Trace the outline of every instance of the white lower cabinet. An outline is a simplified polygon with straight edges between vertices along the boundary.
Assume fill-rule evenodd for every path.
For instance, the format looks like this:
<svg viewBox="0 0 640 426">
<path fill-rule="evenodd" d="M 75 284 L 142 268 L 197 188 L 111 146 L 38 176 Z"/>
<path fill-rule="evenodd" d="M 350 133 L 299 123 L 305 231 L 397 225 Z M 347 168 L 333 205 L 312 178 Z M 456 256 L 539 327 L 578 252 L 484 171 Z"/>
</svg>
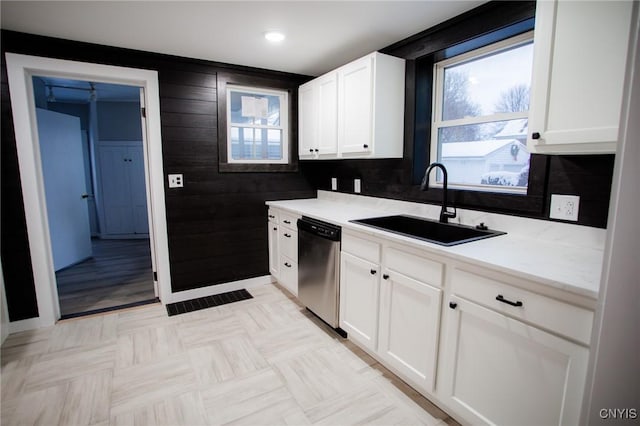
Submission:
<svg viewBox="0 0 640 426">
<path fill-rule="evenodd" d="M 385 361 L 422 391 L 433 392 L 435 380 L 438 338 L 440 321 L 441 290 L 386 268 L 383 272 L 380 301 L 380 323 L 378 353 Z"/>
<path fill-rule="evenodd" d="M 364 234 L 343 230 L 340 291 L 340 326 L 348 333 L 348 337 L 421 393 L 437 402 L 455 418 L 465 423 L 511 425 L 578 425 L 585 384 L 591 331 L 594 315 L 591 304 L 570 295 L 559 298 L 557 291 L 551 298 L 540 284 L 491 270 L 469 265 L 427 252 Z"/>
<path fill-rule="evenodd" d="M 357 257 L 343 251 L 341 255 L 340 286 L 340 327 L 349 334 L 349 338 L 367 349 L 374 351 L 377 347 L 379 288 L 380 288 L 379 275 L 380 268 L 378 264 Z"/>
<path fill-rule="evenodd" d="M 297 237 L 297 220 L 300 216 L 275 208 L 270 208 L 268 215 L 269 271 L 271 275 L 284 287 L 292 293 L 297 296 L 298 290 Z"/>
<path fill-rule="evenodd" d="M 278 248 L 279 240 L 279 229 L 278 224 L 276 220 L 272 220 L 271 217 L 276 218 L 270 211 L 270 218 L 268 222 L 268 234 L 269 256 L 269 270 L 271 275 L 277 279 L 279 275 L 279 252 Z"/>
<path fill-rule="evenodd" d="M 416 254 L 350 234 L 344 234 L 342 245 L 340 299 L 340 323 L 343 330 L 347 331 L 349 338 L 379 358 L 390 368 L 423 393 L 429 393 L 434 390 L 442 294 L 441 285 L 444 264 Z"/>
<path fill-rule="evenodd" d="M 503 284 L 499 294 L 487 293 L 484 298 L 477 298 L 477 303 L 465 297 L 476 298 L 477 294 L 455 294 L 448 297 L 443 332 L 444 345 L 438 371 L 438 395 L 452 411 L 468 422 L 475 424 L 483 423 L 509 425 L 578 425 L 585 382 L 589 352 L 588 348 L 529 323 L 535 320 L 541 305 L 534 305 L 531 311 L 527 312 L 529 302 L 526 298 L 512 297 L 519 292 L 515 287 L 511 293 L 508 286 Z M 465 273 L 466 283 L 470 288 L 475 283 L 468 281 L 471 275 Z M 456 278 L 455 271 L 451 290 L 456 293 Z M 505 307 L 489 308 L 494 302 Z M 479 277 L 480 283 L 487 278 Z"/>
</svg>

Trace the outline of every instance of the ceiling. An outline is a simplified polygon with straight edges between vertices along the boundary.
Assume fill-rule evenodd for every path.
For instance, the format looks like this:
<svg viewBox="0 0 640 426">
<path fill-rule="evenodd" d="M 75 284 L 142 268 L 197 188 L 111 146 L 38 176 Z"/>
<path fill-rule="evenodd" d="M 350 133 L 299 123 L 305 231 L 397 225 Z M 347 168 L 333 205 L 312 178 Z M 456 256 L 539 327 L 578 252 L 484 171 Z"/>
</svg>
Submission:
<svg viewBox="0 0 640 426">
<path fill-rule="evenodd" d="M 3 29 L 147 51 L 317 76 L 359 57 L 392 44 L 482 4 L 485 0 L 401 1 L 12 1 L 1 0 L 0 5 L 0 24 Z M 264 32 L 277 29 L 286 35 L 286 39 L 277 45 L 264 40 Z"/>
</svg>

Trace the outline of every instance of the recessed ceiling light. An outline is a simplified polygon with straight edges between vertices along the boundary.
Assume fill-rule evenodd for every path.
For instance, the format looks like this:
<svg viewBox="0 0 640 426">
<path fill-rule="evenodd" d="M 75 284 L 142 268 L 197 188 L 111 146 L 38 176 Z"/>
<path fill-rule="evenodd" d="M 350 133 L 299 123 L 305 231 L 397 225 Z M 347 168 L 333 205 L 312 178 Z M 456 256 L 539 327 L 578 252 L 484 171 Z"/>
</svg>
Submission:
<svg viewBox="0 0 640 426">
<path fill-rule="evenodd" d="M 265 33 L 265 38 L 269 41 L 274 43 L 283 41 L 285 39 L 285 35 L 283 33 L 276 31 L 270 31 Z"/>
</svg>

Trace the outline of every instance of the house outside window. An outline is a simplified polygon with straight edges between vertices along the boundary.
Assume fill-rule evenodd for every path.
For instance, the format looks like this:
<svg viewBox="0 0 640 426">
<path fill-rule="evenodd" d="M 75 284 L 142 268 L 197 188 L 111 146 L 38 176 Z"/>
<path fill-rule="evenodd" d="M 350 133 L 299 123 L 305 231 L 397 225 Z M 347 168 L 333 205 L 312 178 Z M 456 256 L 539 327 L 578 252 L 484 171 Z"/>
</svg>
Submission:
<svg viewBox="0 0 640 426">
<path fill-rule="evenodd" d="M 288 95 L 286 91 L 227 85 L 227 163 L 262 164 L 287 164 L 289 160 L 288 110 Z"/>
<path fill-rule="evenodd" d="M 434 64 L 434 95 L 431 158 L 443 163 L 447 168 L 449 186 L 460 189 L 514 193 L 526 193 L 528 180 L 530 155 L 526 145 L 533 50 L 533 33 L 529 32 Z M 433 186 L 442 186 L 442 173 L 438 170 Z"/>
</svg>

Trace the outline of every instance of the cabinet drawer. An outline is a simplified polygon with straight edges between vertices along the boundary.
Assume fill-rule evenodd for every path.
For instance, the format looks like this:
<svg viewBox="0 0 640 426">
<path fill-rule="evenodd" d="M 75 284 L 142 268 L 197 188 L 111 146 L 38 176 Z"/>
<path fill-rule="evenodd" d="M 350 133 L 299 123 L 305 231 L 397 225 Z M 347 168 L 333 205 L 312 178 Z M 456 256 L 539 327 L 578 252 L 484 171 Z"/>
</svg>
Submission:
<svg viewBox="0 0 640 426">
<path fill-rule="evenodd" d="M 273 222 L 277 224 L 278 222 L 279 211 L 275 209 L 271 208 L 269 208 L 268 211 L 268 221 Z"/>
<path fill-rule="evenodd" d="M 301 216 L 286 212 L 282 211 L 280 211 L 278 216 L 279 220 L 279 224 L 289 228 L 293 230 L 297 230 L 297 221 Z"/>
<path fill-rule="evenodd" d="M 442 287 L 444 265 L 440 262 L 436 261 L 392 247 L 388 247 L 385 251 L 385 263 L 388 269 L 393 270 L 413 279 L 438 287 Z"/>
<path fill-rule="evenodd" d="M 381 252 L 380 244 L 372 241 L 361 238 L 348 234 L 343 233 L 342 240 L 342 251 L 348 252 L 363 259 L 376 263 L 380 263 L 380 250 Z"/>
<path fill-rule="evenodd" d="M 292 293 L 297 296 L 298 292 L 298 267 L 297 262 L 295 262 L 285 256 L 280 256 L 280 261 L 279 270 L 280 268 L 279 280 L 278 280 L 280 284 Z"/>
<path fill-rule="evenodd" d="M 491 278 L 458 269 L 454 269 L 452 277 L 452 289 L 453 293 L 505 314 L 574 339 L 588 345 L 590 341 L 594 312 L 586 309 L 525 290 Z"/>
<path fill-rule="evenodd" d="M 285 227 L 281 225 L 279 228 L 279 242 L 280 254 L 285 256 L 292 260 L 297 262 L 298 257 L 297 242 L 298 236 L 298 232 Z"/>
</svg>

